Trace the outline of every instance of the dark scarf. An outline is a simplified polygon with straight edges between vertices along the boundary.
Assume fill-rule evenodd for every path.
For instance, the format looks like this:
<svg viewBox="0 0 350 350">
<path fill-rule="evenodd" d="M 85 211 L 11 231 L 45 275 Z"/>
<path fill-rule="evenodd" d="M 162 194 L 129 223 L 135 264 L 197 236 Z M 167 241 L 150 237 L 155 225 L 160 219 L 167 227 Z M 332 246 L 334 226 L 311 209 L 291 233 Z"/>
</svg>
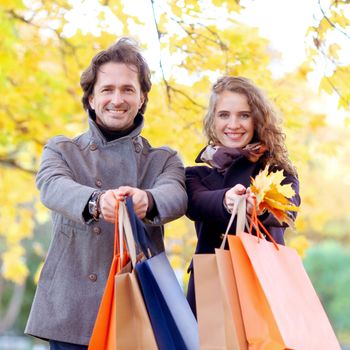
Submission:
<svg viewBox="0 0 350 350">
<path fill-rule="evenodd" d="M 233 162 L 233 161 L 242 156 L 246 157 L 250 161 L 255 163 L 259 160 L 262 155 L 266 152 L 267 148 L 263 143 L 258 142 L 250 144 L 242 148 L 230 148 L 222 146 L 217 146 L 209 145 L 202 150 L 196 160 L 197 163 L 203 162 L 206 163 L 212 167 L 217 169 L 219 173 L 225 174 L 226 172 Z"/>
</svg>

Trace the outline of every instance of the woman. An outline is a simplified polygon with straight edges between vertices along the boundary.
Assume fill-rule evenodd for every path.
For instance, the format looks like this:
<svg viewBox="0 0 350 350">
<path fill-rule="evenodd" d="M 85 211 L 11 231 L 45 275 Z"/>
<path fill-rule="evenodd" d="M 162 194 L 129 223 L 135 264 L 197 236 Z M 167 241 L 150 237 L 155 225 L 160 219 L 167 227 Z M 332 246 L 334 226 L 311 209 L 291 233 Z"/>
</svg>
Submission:
<svg viewBox="0 0 350 350">
<path fill-rule="evenodd" d="M 288 157 L 284 139 L 275 111 L 259 89 L 246 78 L 225 76 L 221 78 L 214 84 L 210 98 L 208 111 L 204 119 L 204 130 L 208 140 L 208 144 L 197 157 L 196 162 L 208 164 L 203 166 L 190 167 L 186 169 L 186 183 L 189 200 L 187 216 L 194 221 L 198 239 L 195 253 L 213 253 L 220 245 L 229 220 L 235 195 L 247 194 L 247 214 L 251 214 L 254 202 L 254 195 L 249 188 L 251 177 L 255 177 L 268 163 L 270 171 L 283 169 L 285 178 L 282 184 L 291 183 L 296 194 L 291 201 L 296 205 L 300 205 L 299 184 L 296 171 Z M 284 244 L 283 235 L 286 227 L 280 224 L 273 215 L 266 212 L 258 214 L 260 220 L 278 243 Z M 192 262 L 189 268 L 190 276 L 187 298 L 194 313 L 196 313 Z M 234 234 L 235 223 L 229 233 Z M 295 220 L 295 213 L 290 215 Z"/>
</svg>

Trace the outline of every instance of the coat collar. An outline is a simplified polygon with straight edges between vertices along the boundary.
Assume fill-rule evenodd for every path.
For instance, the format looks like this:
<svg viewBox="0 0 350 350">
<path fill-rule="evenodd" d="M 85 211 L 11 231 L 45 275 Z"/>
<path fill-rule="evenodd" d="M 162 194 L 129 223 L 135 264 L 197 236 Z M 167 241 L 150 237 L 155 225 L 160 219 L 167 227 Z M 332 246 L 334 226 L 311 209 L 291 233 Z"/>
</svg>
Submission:
<svg viewBox="0 0 350 350">
<path fill-rule="evenodd" d="M 239 156 L 232 164 L 225 175 L 220 174 L 216 169 L 211 168 L 207 175 L 202 178 L 202 183 L 209 189 L 213 190 L 231 187 L 238 183 L 240 183 L 247 187 L 250 185 L 251 177 L 254 177 L 257 173 L 262 167 L 262 163 L 260 159 L 258 162 L 254 163 L 250 161 L 244 156 Z"/>
</svg>

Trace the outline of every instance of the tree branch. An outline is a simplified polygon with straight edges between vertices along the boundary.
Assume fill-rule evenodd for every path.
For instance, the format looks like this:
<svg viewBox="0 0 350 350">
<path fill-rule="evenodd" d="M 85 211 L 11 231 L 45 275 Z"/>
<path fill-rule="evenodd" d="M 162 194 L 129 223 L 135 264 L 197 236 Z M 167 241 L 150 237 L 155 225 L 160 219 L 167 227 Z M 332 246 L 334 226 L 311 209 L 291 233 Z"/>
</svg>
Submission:
<svg viewBox="0 0 350 350">
<path fill-rule="evenodd" d="M 198 103 L 187 94 L 181 90 L 178 89 L 171 86 L 169 86 L 169 88 L 170 90 L 183 96 L 188 100 L 194 105 L 204 110 L 206 109 L 206 107 Z"/>
<path fill-rule="evenodd" d="M 161 33 L 159 29 L 158 24 L 156 17 L 155 9 L 154 0 L 151 0 L 151 4 L 153 17 L 155 26 L 156 27 L 157 35 L 159 46 L 159 65 L 161 70 L 162 76 L 163 81 L 166 87 L 166 92 L 169 104 L 171 104 L 170 87 L 170 86 L 165 76 L 162 60 L 161 48 L 161 44 L 160 40 L 161 36 Z"/>
<path fill-rule="evenodd" d="M 12 159 L 0 159 L 0 165 L 8 168 L 12 168 L 23 171 L 31 175 L 36 175 L 37 173 L 38 172 L 32 169 L 25 168 Z"/>
<path fill-rule="evenodd" d="M 328 17 L 322 7 L 321 2 L 322 1 L 318 0 L 319 7 L 321 11 L 323 16 L 330 25 L 332 27 L 344 35 L 348 38 L 350 39 L 350 35 L 341 29 L 332 22 Z"/>
<path fill-rule="evenodd" d="M 343 100 L 349 107 L 350 101 L 347 100 L 339 91 L 333 83 L 330 77 L 326 76 L 325 77 L 326 79 L 331 86 L 334 92 L 338 95 L 341 100 Z"/>
<path fill-rule="evenodd" d="M 23 302 L 26 284 L 22 283 L 23 284 L 14 284 L 14 290 L 12 294 L 12 296 L 7 309 L 5 315 L 0 315 L 2 316 L 0 320 L 0 333 L 3 333 L 7 331 L 12 328 L 19 315 L 21 308 Z"/>
</svg>

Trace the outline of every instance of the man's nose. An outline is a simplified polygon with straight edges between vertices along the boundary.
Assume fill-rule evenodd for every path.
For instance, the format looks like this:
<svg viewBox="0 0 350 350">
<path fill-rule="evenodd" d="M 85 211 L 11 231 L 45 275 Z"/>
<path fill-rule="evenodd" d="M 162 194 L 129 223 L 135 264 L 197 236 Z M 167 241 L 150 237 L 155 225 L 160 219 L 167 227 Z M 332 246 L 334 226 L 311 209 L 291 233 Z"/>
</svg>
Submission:
<svg viewBox="0 0 350 350">
<path fill-rule="evenodd" d="M 112 98 L 112 102 L 117 105 L 123 102 L 123 97 L 120 91 L 116 90 L 117 91 L 114 91 Z"/>
</svg>

